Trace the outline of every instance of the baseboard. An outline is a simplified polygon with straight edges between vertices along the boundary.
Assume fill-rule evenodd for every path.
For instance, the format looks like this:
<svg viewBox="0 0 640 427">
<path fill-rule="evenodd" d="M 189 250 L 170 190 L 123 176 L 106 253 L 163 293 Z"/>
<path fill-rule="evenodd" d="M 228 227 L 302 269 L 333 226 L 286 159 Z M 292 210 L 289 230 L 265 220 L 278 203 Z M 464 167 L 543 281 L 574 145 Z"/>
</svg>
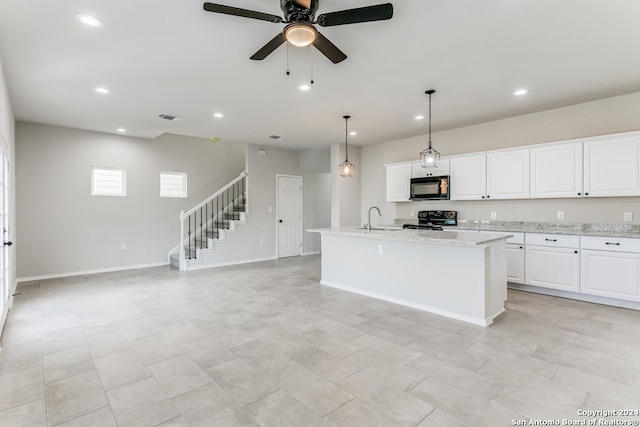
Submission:
<svg viewBox="0 0 640 427">
<path fill-rule="evenodd" d="M 211 264 L 202 264 L 191 261 L 188 266 L 188 271 L 193 271 L 222 267 L 260 262 L 276 260 L 278 258 L 271 256 L 273 257 L 258 258 L 243 260 L 225 262 L 221 263 Z"/>
<path fill-rule="evenodd" d="M 121 271 L 156 267 L 169 266 L 169 262 L 162 262 L 160 263 L 152 263 L 127 266 L 121 266 L 101 269 L 97 269 L 80 271 L 60 273 L 45 275 L 22 277 L 16 279 L 16 283 L 24 282 L 70 277 L 76 276 L 96 274 Z"/>
<path fill-rule="evenodd" d="M 302 256 L 317 255 L 321 253 L 319 249 L 318 251 L 304 252 L 303 251 Z"/>
</svg>

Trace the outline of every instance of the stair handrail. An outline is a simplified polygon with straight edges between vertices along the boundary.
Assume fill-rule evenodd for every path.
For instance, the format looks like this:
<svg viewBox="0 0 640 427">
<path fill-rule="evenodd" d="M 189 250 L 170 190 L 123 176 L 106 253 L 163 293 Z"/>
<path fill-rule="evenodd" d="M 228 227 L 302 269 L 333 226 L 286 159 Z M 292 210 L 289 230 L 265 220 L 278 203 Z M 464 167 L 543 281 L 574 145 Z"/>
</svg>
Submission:
<svg viewBox="0 0 640 427">
<path fill-rule="evenodd" d="M 183 221 L 188 216 L 211 201 L 238 182 L 248 175 L 244 170 L 239 176 L 229 183 L 227 184 L 215 193 L 197 205 L 193 208 L 186 212 L 182 211 L 180 213 L 180 220 Z"/>
</svg>

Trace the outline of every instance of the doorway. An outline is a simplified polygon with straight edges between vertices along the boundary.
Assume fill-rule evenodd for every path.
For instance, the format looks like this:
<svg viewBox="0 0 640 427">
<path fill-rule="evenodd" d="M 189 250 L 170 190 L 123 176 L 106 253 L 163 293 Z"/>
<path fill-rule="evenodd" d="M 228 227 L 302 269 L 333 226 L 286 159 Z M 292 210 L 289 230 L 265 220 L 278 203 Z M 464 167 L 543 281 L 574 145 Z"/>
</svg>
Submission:
<svg viewBox="0 0 640 427">
<path fill-rule="evenodd" d="M 277 175 L 277 214 L 278 258 L 297 256 L 302 254 L 302 176 Z"/>
<path fill-rule="evenodd" d="M 1 335 L 13 298 L 12 296 L 13 292 L 10 279 L 10 249 L 11 244 L 10 237 L 10 200 L 9 157 L 9 150 L 0 135 L 0 230 L 2 230 L 2 241 L 0 246 L 0 335 Z"/>
</svg>

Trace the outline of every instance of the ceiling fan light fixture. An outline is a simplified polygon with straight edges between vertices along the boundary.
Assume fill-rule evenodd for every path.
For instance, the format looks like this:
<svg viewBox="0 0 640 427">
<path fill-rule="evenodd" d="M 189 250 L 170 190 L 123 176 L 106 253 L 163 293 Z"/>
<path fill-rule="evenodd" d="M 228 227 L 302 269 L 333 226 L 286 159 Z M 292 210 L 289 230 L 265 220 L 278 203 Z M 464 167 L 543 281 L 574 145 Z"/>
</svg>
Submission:
<svg viewBox="0 0 640 427">
<path fill-rule="evenodd" d="M 284 32 L 284 36 L 287 41 L 291 44 L 298 47 L 302 47 L 307 46 L 315 41 L 317 35 L 317 31 L 313 25 L 306 23 L 295 23 L 285 27 Z"/>
</svg>

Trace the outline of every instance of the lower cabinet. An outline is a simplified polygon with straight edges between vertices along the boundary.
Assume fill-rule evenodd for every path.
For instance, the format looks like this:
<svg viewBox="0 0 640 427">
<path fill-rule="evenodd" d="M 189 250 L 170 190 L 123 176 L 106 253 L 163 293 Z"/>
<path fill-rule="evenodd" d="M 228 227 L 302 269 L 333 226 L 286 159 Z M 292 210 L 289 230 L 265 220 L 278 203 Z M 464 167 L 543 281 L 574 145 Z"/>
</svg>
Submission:
<svg viewBox="0 0 640 427">
<path fill-rule="evenodd" d="M 525 284 L 571 292 L 580 292 L 580 277 L 579 236 L 532 234 L 527 233 L 525 237 Z"/>
<path fill-rule="evenodd" d="M 581 266 L 581 275 L 580 292 L 591 295 L 633 301 L 640 301 L 640 243 L 637 239 L 590 237 L 582 237 Z"/>
<path fill-rule="evenodd" d="M 525 276 L 524 278 L 525 267 L 524 233 L 518 233 L 514 232 L 512 237 L 507 240 L 506 247 L 507 269 L 507 281 L 512 283 L 521 284 L 525 284 Z"/>
</svg>

